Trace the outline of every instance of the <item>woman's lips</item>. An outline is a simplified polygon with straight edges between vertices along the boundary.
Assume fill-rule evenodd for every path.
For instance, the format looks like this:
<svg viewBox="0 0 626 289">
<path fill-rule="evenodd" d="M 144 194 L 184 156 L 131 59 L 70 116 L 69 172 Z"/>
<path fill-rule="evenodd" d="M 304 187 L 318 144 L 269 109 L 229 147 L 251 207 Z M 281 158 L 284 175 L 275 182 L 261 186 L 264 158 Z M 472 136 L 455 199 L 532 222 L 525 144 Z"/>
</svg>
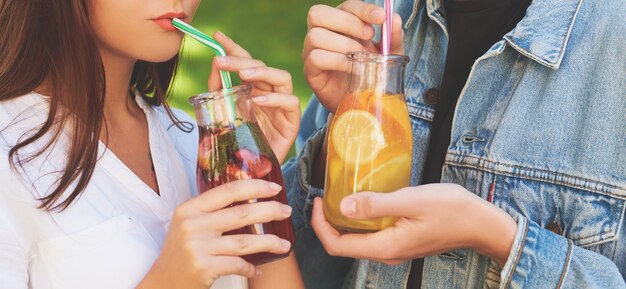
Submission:
<svg viewBox="0 0 626 289">
<path fill-rule="evenodd" d="M 167 31 L 173 31 L 177 29 L 171 23 L 173 18 L 177 18 L 181 20 L 186 22 L 187 16 L 185 13 L 180 12 L 176 13 L 177 12 L 170 12 L 172 13 L 167 13 L 160 16 L 154 19 L 152 19 L 153 22 L 158 25 L 163 29 Z"/>
<path fill-rule="evenodd" d="M 172 25 L 172 19 L 163 18 L 161 19 L 154 19 L 153 21 L 163 29 L 169 31 L 173 31 L 177 29 Z"/>
</svg>

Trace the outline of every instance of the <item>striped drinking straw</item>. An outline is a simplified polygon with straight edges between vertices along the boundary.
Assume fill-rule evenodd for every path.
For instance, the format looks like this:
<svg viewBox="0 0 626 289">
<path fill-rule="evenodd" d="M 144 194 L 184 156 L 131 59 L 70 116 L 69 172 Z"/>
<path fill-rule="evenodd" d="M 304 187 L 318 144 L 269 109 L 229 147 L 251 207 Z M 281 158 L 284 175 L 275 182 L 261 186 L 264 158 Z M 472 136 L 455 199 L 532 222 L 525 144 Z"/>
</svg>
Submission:
<svg viewBox="0 0 626 289">
<path fill-rule="evenodd" d="M 217 56 L 226 56 L 226 52 L 222 45 L 215 40 L 180 19 L 174 18 L 172 21 L 172 25 L 179 30 L 193 39 L 203 44 L 211 49 Z M 235 124 L 235 104 L 233 98 L 225 94 L 224 99 L 226 103 L 229 113 L 228 119 L 231 124 Z M 232 88 L 232 84 L 230 72 L 219 70 L 222 85 L 224 90 L 228 90 Z"/>
</svg>

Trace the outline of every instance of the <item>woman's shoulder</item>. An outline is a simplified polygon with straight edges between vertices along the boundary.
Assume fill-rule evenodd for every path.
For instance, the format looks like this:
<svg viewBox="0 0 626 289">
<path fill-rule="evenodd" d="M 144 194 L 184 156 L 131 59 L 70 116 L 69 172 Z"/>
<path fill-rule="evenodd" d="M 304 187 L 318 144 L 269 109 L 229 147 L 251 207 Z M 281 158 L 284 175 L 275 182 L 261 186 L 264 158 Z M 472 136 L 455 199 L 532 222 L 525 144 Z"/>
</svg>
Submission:
<svg viewBox="0 0 626 289">
<path fill-rule="evenodd" d="M 47 98 L 39 94 L 33 92 L 25 95 L 6 100 L 0 101 L 0 155 L 6 156 L 11 149 L 21 140 L 30 135 L 35 133 L 37 129 L 44 123 L 48 116 L 49 108 L 49 103 Z M 0 164 L 3 166 L 6 164 Z"/>
<path fill-rule="evenodd" d="M 40 198 L 46 190 L 42 189 L 48 185 L 52 184 L 57 176 L 60 163 L 63 158 L 58 157 L 66 154 L 65 142 L 60 143 L 67 140 L 64 136 L 60 136 L 55 145 L 40 156 L 30 158 L 36 156 L 40 149 L 44 148 L 54 133 L 49 131 L 42 137 L 22 148 L 13 155 L 10 155 L 12 148 L 29 137 L 37 133 L 48 117 L 49 111 L 49 98 L 35 92 L 7 100 L 0 101 L 0 185 L 0 195 L 8 195 L 30 201 Z"/>
<path fill-rule="evenodd" d="M 11 165 L 12 160 L 9 158 L 9 154 L 7 148 L 0 148 L 0 184 L 3 184 L 0 188 L 0 208 L 7 206 L 14 208 L 19 205 L 27 208 L 37 207 L 37 198 L 31 190 L 24 184 L 22 174 L 18 171 L 20 167 Z M 4 210 L 0 210 L 0 219 L 8 217 L 7 215 L 11 211 Z"/>
<path fill-rule="evenodd" d="M 2 184 L 0 187 L 0 219 L 15 219 L 18 213 L 25 214 L 33 208 L 37 207 L 37 197 L 32 189 L 28 187 L 24 181 L 24 174 L 20 172 L 21 167 L 15 163 L 15 160 L 10 157 L 9 153 L 13 145 L 8 144 L 5 136 L 6 132 L 0 132 L 0 184 Z M 4 113 L 3 108 L 0 104 L 0 114 Z"/>
<path fill-rule="evenodd" d="M 32 124 L 41 124 L 41 122 L 47 118 L 49 107 L 49 101 L 47 97 L 34 92 L 28 94 L 0 101 L 0 132 L 5 132 L 9 128 L 15 128 L 32 127 Z"/>
<path fill-rule="evenodd" d="M 47 119 L 50 103 L 47 97 L 32 91 L 31 93 L 5 100 L 0 101 L 0 133 L 7 134 L 5 133 L 11 132 L 15 133 L 24 132 L 23 130 L 30 128 L 29 130 L 42 124 Z"/>
<path fill-rule="evenodd" d="M 33 92 L 25 95 L 6 100 L 0 101 L 0 154 L 7 154 L 10 149 L 22 139 L 34 133 L 44 123 L 48 116 L 49 108 L 49 102 L 46 97 Z"/>
</svg>

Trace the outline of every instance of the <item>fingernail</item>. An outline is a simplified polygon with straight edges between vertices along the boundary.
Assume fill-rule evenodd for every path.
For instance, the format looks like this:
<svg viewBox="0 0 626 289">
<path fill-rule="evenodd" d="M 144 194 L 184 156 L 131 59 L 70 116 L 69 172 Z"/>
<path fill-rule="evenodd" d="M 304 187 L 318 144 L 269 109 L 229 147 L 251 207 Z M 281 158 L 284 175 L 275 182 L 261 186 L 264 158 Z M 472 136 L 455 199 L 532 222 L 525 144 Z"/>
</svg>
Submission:
<svg viewBox="0 0 626 289">
<path fill-rule="evenodd" d="M 215 59 L 215 61 L 219 63 L 224 64 L 228 62 L 228 57 L 226 56 L 216 56 Z"/>
<path fill-rule="evenodd" d="M 363 32 L 365 36 L 369 36 L 373 34 L 373 28 L 368 26 L 366 26 L 363 30 Z"/>
<path fill-rule="evenodd" d="M 346 216 L 353 216 L 356 214 L 357 206 L 356 200 L 353 198 L 348 197 L 343 200 L 340 204 L 340 208 L 342 213 Z"/>
<path fill-rule="evenodd" d="M 281 240 L 281 247 L 286 250 L 289 250 L 291 247 L 291 243 L 289 241 L 282 239 Z"/>
<path fill-rule="evenodd" d="M 240 71 L 240 75 L 244 77 L 249 77 L 253 75 L 255 71 L 255 69 L 245 69 Z"/>
<path fill-rule="evenodd" d="M 290 215 L 292 211 L 292 208 L 288 205 L 283 205 L 281 208 L 281 209 L 285 214 L 289 214 Z"/>
<path fill-rule="evenodd" d="M 217 34 L 218 34 L 222 37 L 230 40 L 231 38 L 224 33 L 220 31 L 218 31 Z"/>
<path fill-rule="evenodd" d="M 277 192 L 282 190 L 282 186 L 278 184 L 271 182 L 269 182 L 269 186 L 272 190 Z"/>
<path fill-rule="evenodd" d="M 251 99 L 256 103 L 263 103 L 267 101 L 268 97 L 266 96 L 258 96 Z"/>
<path fill-rule="evenodd" d="M 372 12 L 372 16 L 375 18 L 384 18 L 385 16 L 385 12 L 383 8 L 377 8 Z"/>
</svg>

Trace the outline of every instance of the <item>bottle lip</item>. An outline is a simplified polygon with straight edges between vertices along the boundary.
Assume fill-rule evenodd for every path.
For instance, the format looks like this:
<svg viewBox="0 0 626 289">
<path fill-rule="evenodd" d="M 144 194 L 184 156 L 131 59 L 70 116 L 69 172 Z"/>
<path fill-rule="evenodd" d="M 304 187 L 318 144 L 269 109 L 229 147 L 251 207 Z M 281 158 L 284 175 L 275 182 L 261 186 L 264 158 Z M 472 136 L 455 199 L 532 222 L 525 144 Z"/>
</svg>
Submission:
<svg viewBox="0 0 626 289">
<path fill-rule="evenodd" d="M 243 84 L 245 85 L 235 86 L 229 89 L 223 89 L 216 91 L 203 93 L 190 97 L 188 101 L 190 104 L 195 105 L 217 100 L 223 99 L 226 97 L 233 97 L 235 101 L 242 98 L 249 98 L 252 90 L 252 84 Z"/>
<path fill-rule="evenodd" d="M 352 61 L 366 62 L 379 63 L 396 63 L 407 64 L 410 60 L 409 56 L 392 54 L 388 55 L 383 55 L 378 53 L 362 51 L 357 52 L 351 52 L 346 55 L 347 58 Z"/>
</svg>

